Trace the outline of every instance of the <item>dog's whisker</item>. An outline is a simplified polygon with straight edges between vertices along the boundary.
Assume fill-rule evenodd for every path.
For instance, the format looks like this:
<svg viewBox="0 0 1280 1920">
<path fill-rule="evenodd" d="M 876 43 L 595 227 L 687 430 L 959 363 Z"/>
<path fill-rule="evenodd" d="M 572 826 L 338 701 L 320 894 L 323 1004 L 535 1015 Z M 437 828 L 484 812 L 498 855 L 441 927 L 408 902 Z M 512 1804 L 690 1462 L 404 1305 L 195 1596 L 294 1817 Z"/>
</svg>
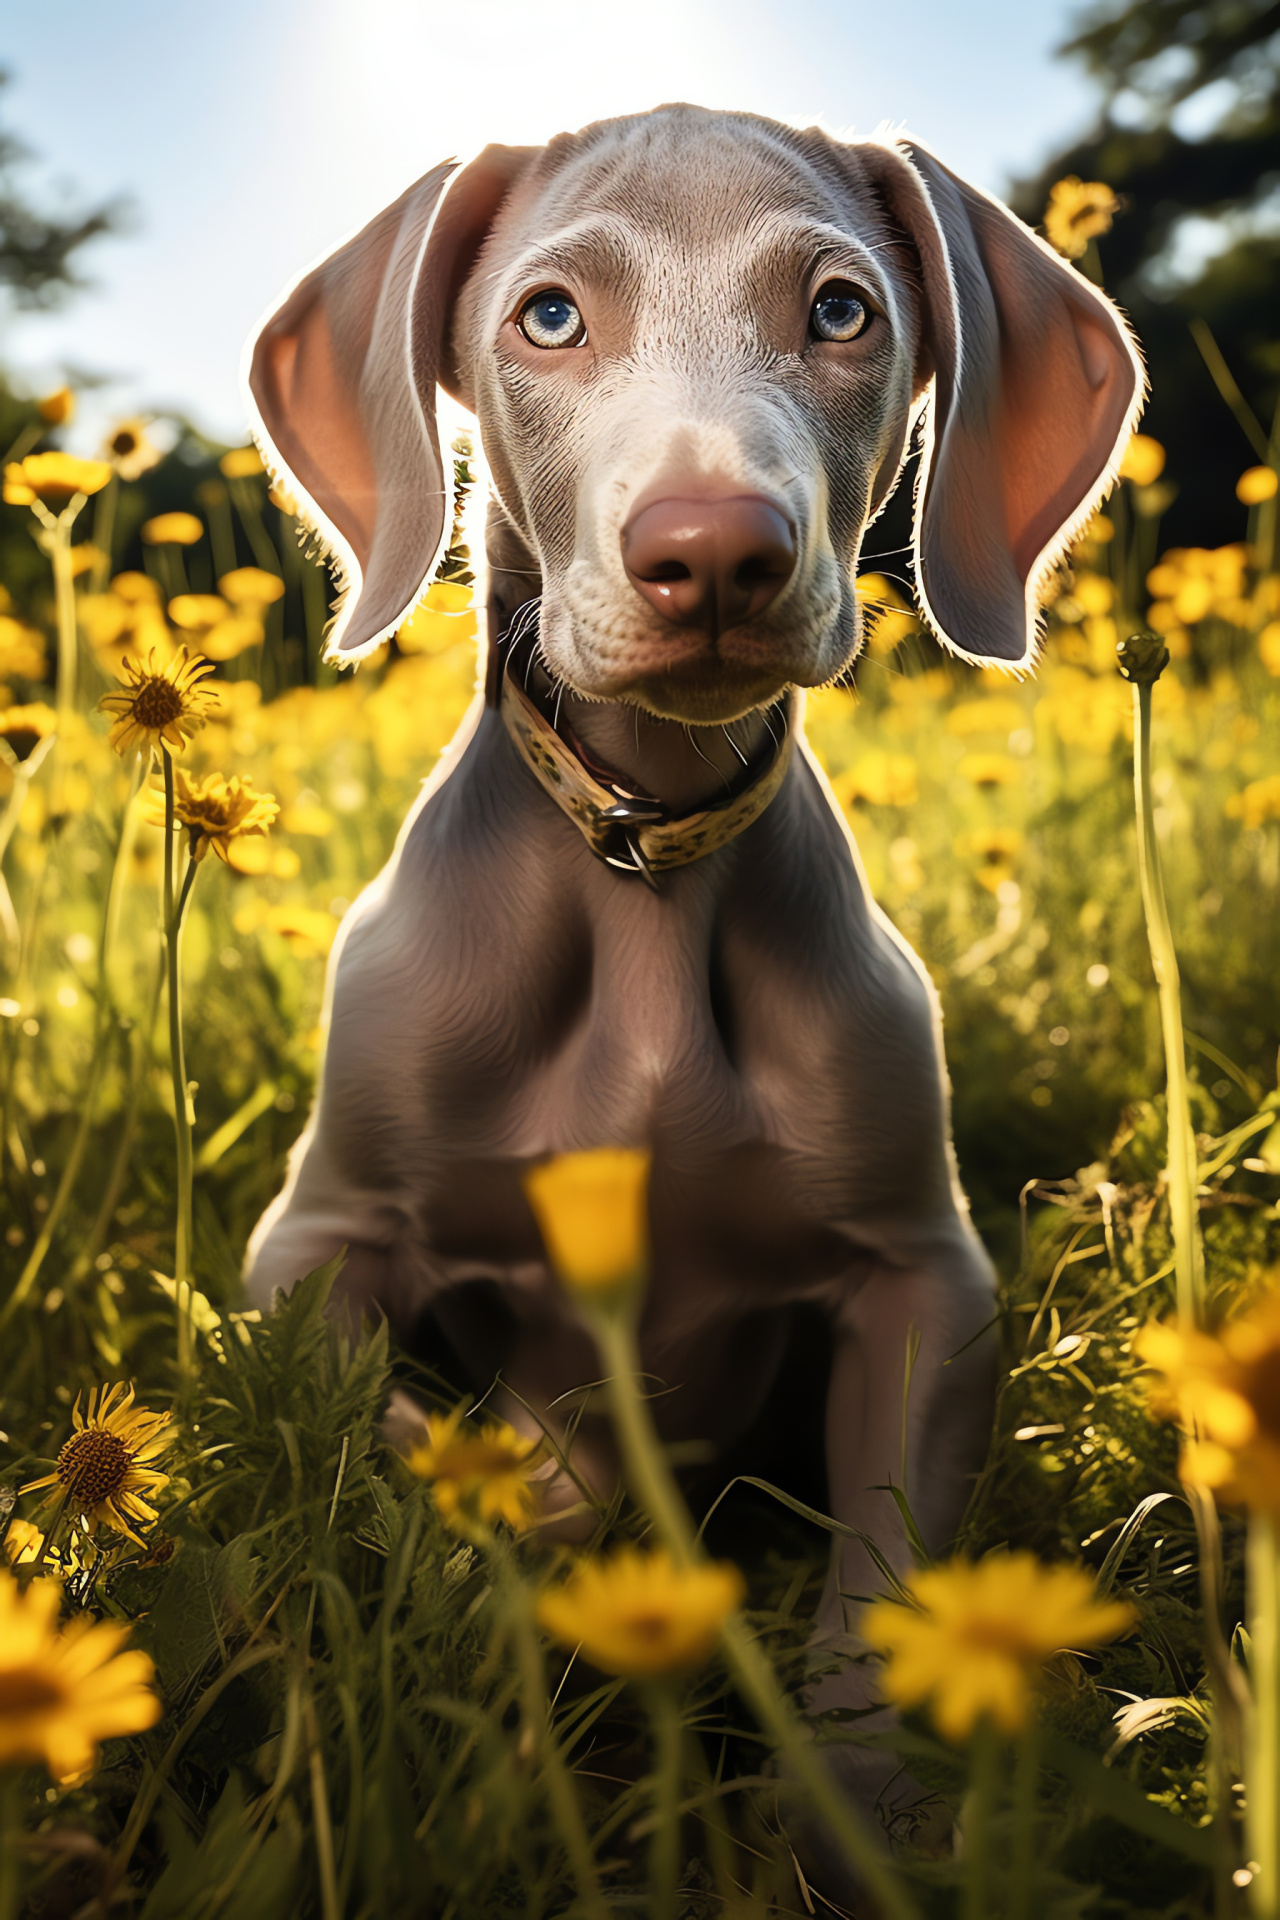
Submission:
<svg viewBox="0 0 1280 1920">
<path fill-rule="evenodd" d="M 686 736 L 695 753 L 713 770 L 722 781 L 727 792 L 732 792 L 731 784 L 723 773 L 698 745 L 691 725 L 685 724 L 684 731 Z"/>
<path fill-rule="evenodd" d="M 730 726 L 737 723 L 722 724 L 721 730 L 726 740 L 744 768 L 748 765 L 748 759 L 732 736 Z"/>
</svg>

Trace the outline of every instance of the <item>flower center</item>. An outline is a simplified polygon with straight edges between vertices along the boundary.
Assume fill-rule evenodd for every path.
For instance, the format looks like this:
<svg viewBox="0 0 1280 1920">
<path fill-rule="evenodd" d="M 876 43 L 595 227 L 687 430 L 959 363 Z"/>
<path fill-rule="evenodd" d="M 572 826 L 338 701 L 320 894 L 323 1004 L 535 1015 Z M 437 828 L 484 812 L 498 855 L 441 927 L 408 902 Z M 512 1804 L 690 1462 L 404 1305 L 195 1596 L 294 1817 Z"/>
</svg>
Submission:
<svg viewBox="0 0 1280 1920">
<path fill-rule="evenodd" d="M 145 727 L 161 729 L 181 717 L 184 710 L 182 696 L 167 678 L 155 676 L 145 680 L 139 688 L 132 702 L 133 714 L 137 723 Z"/>
<path fill-rule="evenodd" d="M 647 1612 L 637 1612 L 629 1616 L 627 1623 L 629 1631 L 637 1640 L 652 1645 L 657 1645 L 668 1637 L 672 1623 L 671 1614 L 655 1608 Z"/>
<path fill-rule="evenodd" d="M 92 1428 L 76 1434 L 65 1443 L 57 1459 L 57 1477 L 73 1502 L 86 1512 L 123 1489 L 133 1464 L 131 1453 L 118 1436 L 104 1429 Z"/>
<path fill-rule="evenodd" d="M 0 1670 L 0 1719 L 46 1711 L 59 1705 L 63 1698 L 63 1690 L 47 1676 L 30 1670 L 20 1668 L 12 1671 Z"/>
</svg>

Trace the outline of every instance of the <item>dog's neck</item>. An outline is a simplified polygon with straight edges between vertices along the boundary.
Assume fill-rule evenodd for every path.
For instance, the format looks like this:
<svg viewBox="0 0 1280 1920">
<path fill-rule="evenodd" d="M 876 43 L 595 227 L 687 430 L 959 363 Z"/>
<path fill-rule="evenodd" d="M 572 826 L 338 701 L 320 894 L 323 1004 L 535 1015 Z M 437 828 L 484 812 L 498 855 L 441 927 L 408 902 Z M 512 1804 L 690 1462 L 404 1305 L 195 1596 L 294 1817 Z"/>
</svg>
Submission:
<svg viewBox="0 0 1280 1920">
<path fill-rule="evenodd" d="M 679 814 L 717 800 L 763 749 L 769 735 L 762 715 L 756 711 L 726 726 L 691 726 L 654 716 L 635 705 L 621 702 L 588 701 L 566 692 L 560 714 L 593 755 Z"/>
</svg>

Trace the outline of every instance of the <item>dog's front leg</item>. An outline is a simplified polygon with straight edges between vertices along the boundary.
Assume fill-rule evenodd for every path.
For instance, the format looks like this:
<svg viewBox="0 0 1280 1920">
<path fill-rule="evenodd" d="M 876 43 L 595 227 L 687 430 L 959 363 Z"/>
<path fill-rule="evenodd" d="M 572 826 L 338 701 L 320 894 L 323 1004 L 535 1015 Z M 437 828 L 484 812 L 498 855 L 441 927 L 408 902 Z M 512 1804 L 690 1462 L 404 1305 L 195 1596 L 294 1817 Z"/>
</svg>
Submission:
<svg viewBox="0 0 1280 1920">
<path fill-rule="evenodd" d="M 888 1487 L 901 1488 L 930 1553 L 945 1550 L 961 1520 L 988 1443 L 996 1364 L 992 1272 L 976 1238 L 959 1219 L 931 1246 L 918 1247 L 906 1266 L 881 1259 L 838 1314 L 827 1410 L 827 1459 L 832 1517 L 870 1539 L 899 1575 L 913 1565 L 904 1520 Z M 895 1722 L 891 1711 L 872 1712 L 879 1700 L 877 1668 L 858 1636 L 863 1603 L 883 1593 L 887 1583 L 861 1539 L 837 1536 L 816 1626 L 812 1657 L 821 1671 L 809 1690 L 805 1710 L 814 1717 L 839 1709 L 836 1742 L 826 1749 L 829 1763 L 849 1793 L 876 1821 L 904 1839 L 938 1825 L 949 1835 L 950 1817 L 902 1769 L 893 1752 L 859 1744 L 857 1735 L 888 1730 Z M 834 1893 L 846 1872 L 825 1835 L 802 1822 L 797 1837 L 819 1885 Z M 918 1338 L 918 1348 L 908 1377 L 908 1357 Z"/>
</svg>

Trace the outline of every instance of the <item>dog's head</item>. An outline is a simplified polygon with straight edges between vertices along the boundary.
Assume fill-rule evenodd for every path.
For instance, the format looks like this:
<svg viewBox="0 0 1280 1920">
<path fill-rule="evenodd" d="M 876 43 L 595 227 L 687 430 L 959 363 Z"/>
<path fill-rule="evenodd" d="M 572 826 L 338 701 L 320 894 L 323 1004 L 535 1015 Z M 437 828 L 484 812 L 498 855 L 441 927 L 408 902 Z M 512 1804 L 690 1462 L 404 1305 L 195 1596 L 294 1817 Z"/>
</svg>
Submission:
<svg viewBox="0 0 1280 1920">
<path fill-rule="evenodd" d="M 622 698 L 688 722 L 724 721 L 774 698 L 786 684 L 821 685 L 845 668 L 860 643 L 853 580 L 862 533 L 890 494 L 923 407 L 924 451 L 916 504 L 916 577 L 923 610 L 943 643 L 982 663 L 1024 668 L 1034 659 L 1038 586 L 1106 488 L 1143 398 L 1143 372 L 1125 325 L 1109 301 L 1009 213 L 907 139 L 845 143 L 752 118 L 680 106 L 592 127 L 539 149 L 489 148 L 464 169 L 443 164 L 292 289 L 250 343 L 247 382 L 263 449 L 345 569 L 347 593 L 329 645 L 335 657 L 354 659 L 394 629 L 425 588 L 446 535 L 448 502 L 434 413 L 437 381 L 475 412 L 502 513 L 542 574 L 541 648 L 551 670 L 587 697 Z"/>
</svg>

